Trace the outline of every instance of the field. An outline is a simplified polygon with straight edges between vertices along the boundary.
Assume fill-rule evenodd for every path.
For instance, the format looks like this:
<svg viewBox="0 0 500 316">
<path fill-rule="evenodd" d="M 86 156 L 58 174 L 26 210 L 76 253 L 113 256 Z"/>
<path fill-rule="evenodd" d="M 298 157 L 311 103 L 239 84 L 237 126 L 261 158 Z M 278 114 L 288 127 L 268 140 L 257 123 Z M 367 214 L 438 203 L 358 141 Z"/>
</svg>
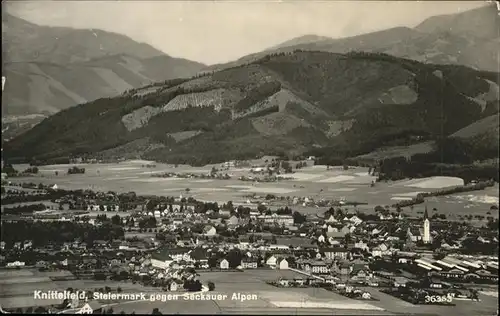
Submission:
<svg viewBox="0 0 500 316">
<path fill-rule="evenodd" d="M 0 304 L 2 308 L 12 309 L 17 308 L 23 308 L 35 306 L 45 306 L 62 304 L 62 300 L 38 300 L 34 298 L 34 291 L 62 291 L 71 288 L 81 290 L 89 290 L 93 291 L 107 286 L 114 290 L 119 287 L 125 292 L 144 292 L 157 291 L 157 288 L 146 288 L 139 285 L 128 282 L 99 281 L 87 280 L 52 281 L 50 277 L 71 275 L 68 271 L 41 272 L 36 269 L 24 268 L 19 270 L 15 269 L 0 269 Z"/>
<path fill-rule="evenodd" d="M 247 270 L 243 272 L 203 272 L 199 274 L 203 283 L 213 281 L 216 287 L 214 291 L 205 293 L 212 295 L 227 295 L 226 299 L 202 300 L 195 301 L 182 299 L 166 302 L 141 302 L 121 304 L 113 307 L 115 312 L 123 311 L 127 313 L 134 311 L 137 313 L 150 314 L 153 308 L 158 308 L 162 313 L 201 314 L 242 314 L 247 313 L 256 314 L 312 314 L 373 315 L 392 315 L 381 308 L 357 301 L 349 299 L 321 289 L 282 289 L 278 291 L 273 287 L 265 283 L 266 280 L 276 280 L 280 277 L 296 277 L 301 275 L 289 270 Z M 288 306 L 280 307 L 280 302 L 302 302 L 302 307 Z M 243 301 L 232 294 L 255 295 L 253 299 Z M 310 304 L 316 301 L 316 307 Z"/>
<path fill-rule="evenodd" d="M 323 289 L 315 288 L 280 288 L 279 291 L 264 282 L 268 280 L 276 280 L 280 277 L 291 278 L 301 275 L 289 270 L 247 270 L 243 272 L 212 272 L 200 273 L 203 283 L 210 281 L 215 282 L 215 290 L 207 293 L 212 295 L 227 294 L 227 299 L 199 300 L 194 301 L 181 299 L 165 302 L 139 302 L 123 303 L 113 307 L 114 311 L 130 313 L 134 311 L 138 313 L 149 314 L 154 308 L 158 308 L 162 313 L 199 314 L 262 314 L 285 315 L 295 314 L 336 315 L 437 315 L 443 316 L 452 315 L 462 316 L 473 315 L 483 316 L 493 315 L 497 307 L 496 297 L 480 294 L 480 302 L 462 301 L 456 300 L 453 307 L 414 305 L 380 292 L 373 288 L 365 288 L 378 300 L 367 302 L 353 300 Z M 255 299 L 243 301 L 231 298 L 234 293 L 257 295 Z"/>
<path fill-rule="evenodd" d="M 208 173 L 213 165 L 196 168 L 182 165 L 177 167 L 164 164 L 156 164 L 156 168 L 144 168 L 150 162 L 138 160 L 112 164 L 98 164 L 78 165 L 86 169 L 86 173 L 81 175 L 68 175 L 64 172 L 71 166 L 63 165 L 41 166 L 39 175 L 19 178 L 11 178 L 11 182 L 41 182 L 45 184 L 57 184 L 60 189 L 91 189 L 101 191 L 129 192 L 134 191 L 139 194 L 150 194 L 176 196 L 191 196 L 199 200 L 223 202 L 231 201 L 235 204 L 246 204 L 252 195 L 265 195 L 310 197 L 316 200 L 323 199 L 343 199 L 368 204 L 357 207 L 365 212 L 372 211 L 376 205 L 391 205 L 401 200 L 410 199 L 420 192 L 434 191 L 440 188 L 459 185 L 464 181 L 458 178 L 442 177 L 383 182 L 377 183 L 372 188 L 369 184 L 376 178 L 369 175 L 367 168 L 353 167 L 343 171 L 341 167 L 331 167 L 329 171 L 325 166 L 307 166 L 290 175 L 295 179 L 269 183 L 243 182 L 236 179 L 241 176 L 250 176 L 249 168 L 232 168 L 227 171 L 233 178 L 229 180 L 165 178 L 151 177 L 155 173 L 169 172 L 184 173 Z M 467 214 L 488 216 L 490 206 L 498 203 L 498 186 L 485 190 L 425 199 L 429 209 L 435 208 L 449 218 L 459 214 Z M 295 206 L 297 210 L 308 213 L 316 213 L 325 209 Z M 414 214 L 423 211 L 424 203 L 404 211 Z M 24 170 L 28 165 L 17 165 L 15 169 Z M 498 217 L 498 211 L 493 211 L 491 216 Z M 59 175 L 55 175 L 55 171 L 59 171 Z"/>
<path fill-rule="evenodd" d="M 446 315 L 463 316 L 475 315 L 482 316 L 493 316 L 498 309 L 498 301 L 495 297 L 479 294 L 480 303 L 466 300 L 457 300 L 453 301 L 454 306 L 446 306 L 414 305 L 379 291 L 372 288 L 366 288 L 378 301 L 371 303 L 374 305 L 383 307 L 392 312 L 404 314 L 418 314 L 439 315 L 448 316 Z"/>
</svg>

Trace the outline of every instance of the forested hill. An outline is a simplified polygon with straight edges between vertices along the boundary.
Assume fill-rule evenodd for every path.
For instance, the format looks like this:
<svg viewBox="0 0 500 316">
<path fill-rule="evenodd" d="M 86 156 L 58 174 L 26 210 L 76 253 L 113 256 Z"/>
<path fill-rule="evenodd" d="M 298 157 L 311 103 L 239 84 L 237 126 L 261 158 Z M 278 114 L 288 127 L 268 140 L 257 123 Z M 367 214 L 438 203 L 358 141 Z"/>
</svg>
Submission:
<svg viewBox="0 0 500 316">
<path fill-rule="evenodd" d="M 249 64 L 189 79 L 172 80 L 133 90 L 116 98 L 104 98 L 59 112 L 45 120 L 26 133 L 5 144 L 4 155 L 9 160 L 42 160 L 87 154 L 95 156 L 136 157 L 179 163 L 201 164 L 273 154 L 301 155 L 313 151 L 319 156 L 344 158 L 367 154 L 380 147 L 410 145 L 440 141 L 474 123 L 472 130 L 477 130 L 481 122 L 491 123 L 486 117 L 498 115 L 498 73 L 474 70 L 463 66 L 448 66 L 427 64 L 376 53 L 360 53 L 338 54 L 324 52 L 297 51 L 270 55 Z M 494 149 L 488 148 L 473 153 L 476 160 L 491 158 Z M 458 134 L 465 143 L 473 133 L 475 137 L 496 137 L 486 132 L 477 134 L 470 132 Z"/>
</svg>

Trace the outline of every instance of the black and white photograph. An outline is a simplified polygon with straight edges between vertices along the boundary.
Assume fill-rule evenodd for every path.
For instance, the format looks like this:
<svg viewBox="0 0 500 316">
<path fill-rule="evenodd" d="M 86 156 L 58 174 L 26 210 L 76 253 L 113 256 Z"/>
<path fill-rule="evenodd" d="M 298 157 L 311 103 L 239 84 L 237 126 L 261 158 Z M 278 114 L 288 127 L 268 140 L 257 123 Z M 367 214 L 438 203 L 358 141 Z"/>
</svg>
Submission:
<svg viewBox="0 0 500 316">
<path fill-rule="evenodd" d="M 500 5 L 493 1 L 367 1 L 272 0 L 158 1 L 2 0 L 2 112 L 0 250 L 0 310 L 1 314 L 246 315 L 498 316 L 499 199 Z"/>
</svg>

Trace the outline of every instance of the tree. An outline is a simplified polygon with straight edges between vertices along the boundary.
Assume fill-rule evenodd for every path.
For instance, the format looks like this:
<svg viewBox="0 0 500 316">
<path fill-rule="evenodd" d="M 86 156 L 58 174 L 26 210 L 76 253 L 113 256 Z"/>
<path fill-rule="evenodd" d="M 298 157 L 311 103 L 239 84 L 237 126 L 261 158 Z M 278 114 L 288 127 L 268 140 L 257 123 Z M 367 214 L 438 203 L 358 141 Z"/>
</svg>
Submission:
<svg viewBox="0 0 500 316">
<path fill-rule="evenodd" d="M 210 257 L 208 260 L 208 264 L 210 268 L 214 268 L 217 267 L 217 258 L 215 257 Z"/>
<path fill-rule="evenodd" d="M 38 307 L 33 311 L 37 314 L 39 314 L 46 313 L 47 311 L 45 307 L 40 306 Z"/>
<path fill-rule="evenodd" d="M 122 224 L 121 219 L 121 217 L 117 214 L 111 218 L 111 220 L 112 224 L 116 225 L 120 225 Z"/>
<path fill-rule="evenodd" d="M 162 314 L 159 310 L 158 308 L 154 308 L 151 314 L 154 315 L 162 315 Z"/>
<path fill-rule="evenodd" d="M 227 259 L 229 263 L 229 267 L 233 269 L 239 266 L 243 257 L 242 253 L 238 250 L 236 249 L 230 250 L 227 256 Z"/>
<path fill-rule="evenodd" d="M 306 222 L 306 217 L 307 216 L 303 215 L 297 211 L 296 210 L 293 214 L 294 225 L 295 224 L 301 224 L 305 222 Z"/>
<path fill-rule="evenodd" d="M 209 291 L 214 291 L 215 289 L 215 284 L 211 281 L 208 282 L 208 287 Z"/>
</svg>

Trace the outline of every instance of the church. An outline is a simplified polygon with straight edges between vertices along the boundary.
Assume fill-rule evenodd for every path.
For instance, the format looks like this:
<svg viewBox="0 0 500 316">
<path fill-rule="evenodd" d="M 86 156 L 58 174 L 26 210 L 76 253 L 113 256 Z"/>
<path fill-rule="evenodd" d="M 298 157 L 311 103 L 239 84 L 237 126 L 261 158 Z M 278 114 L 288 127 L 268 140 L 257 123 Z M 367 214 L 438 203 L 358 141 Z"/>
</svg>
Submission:
<svg viewBox="0 0 500 316">
<path fill-rule="evenodd" d="M 423 229 L 422 240 L 425 244 L 428 244 L 432 242 L 432 239 L 430 233 L 430 221 L 428 215 L 428 210 L 426 205 L 423 219 L 424 219 L 423 225 Z"/>
<path fill-rule="evenodd" d="M 408 242 L 413 242 L 413 243 L 421 241 L 425 244 L 427 244 L 432 243 L 432 239 L 430 227 L 430 219 L 429 219 L 427 207 L 425 207 L 425 210 L 423 218 L 423 227 L 421 226 L 409 226 L 407 230 L 407 234 Z"/>
</svg>

